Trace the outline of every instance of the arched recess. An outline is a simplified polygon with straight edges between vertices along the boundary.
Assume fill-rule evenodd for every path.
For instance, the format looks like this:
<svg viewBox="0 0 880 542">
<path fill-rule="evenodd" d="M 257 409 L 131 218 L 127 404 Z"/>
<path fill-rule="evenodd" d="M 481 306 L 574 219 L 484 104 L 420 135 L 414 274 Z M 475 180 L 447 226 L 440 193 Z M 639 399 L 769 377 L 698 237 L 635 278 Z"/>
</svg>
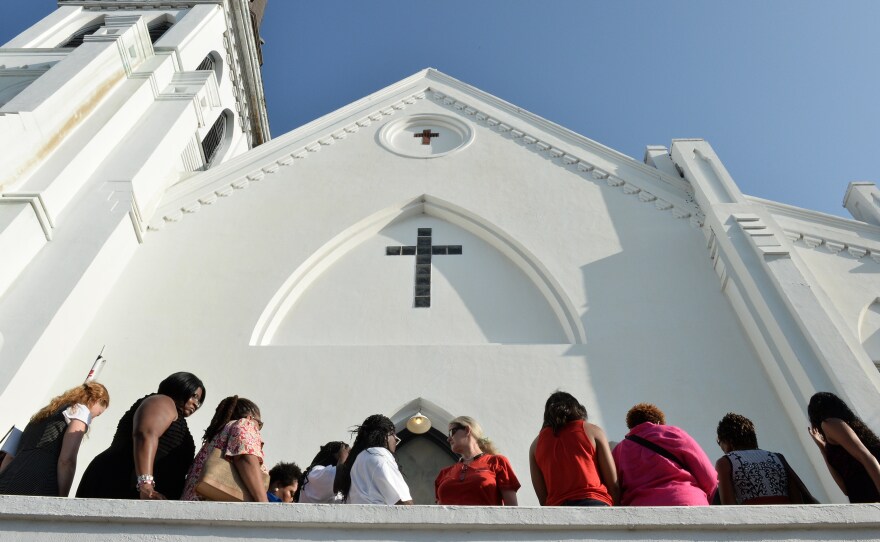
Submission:
<svg viewBox="0 0 880 542">
<path fill-rule="evenodd" d="M 208 169 L 221 161 L 223 156 L 230 145 L 233 132 L 234 116 L 229 109 L 225 109 L 220 113 L 215 121 L 202 140 L 201 145 L 204 161 L 204 169 Z"/>
<path fill-rule="evenodd" d="M 90 21 L 86 24 L 82 26 L 76 31 L 62 42 L 58 47 L 61 48 L 75 48 L 82 45 L 85 36 L 94 34 L 98 30 L 104 25 L 104 16 L 100 16 Z"/>
<path fill-rule="evenodd" d="M 398 446 L 396 456 L 411 492 L 415 504 L 434 504 L 434 480 L 441 469 L 458 461 L 458 456 L 451 451 L 446 439 L 446 429 L 453 416 L 434 403 L 420 397 L 411 401 L 399 409 L 391 418 L 401 442 Z M 432 428 L 424 434 L 415 434 L 406 429 L 406 422 L 418 412 L 431 419 Z"/>
<path fill-rule="evenodd" d="M 262 346 L 272 344 L 273 338 L 285 318 L 297 302 L 299 298 L 320 275 L 349 251 L 396 220 L 423 214 L 439 218 L 464 229 L 478 237 L 500 252 L 518 267 L 542 295 L 558 320 L 559 325 L 568 342 L 574 344 L 584 344 L 586 340 L 585 331 L 574 305 L 559 283 L 531 252 L 499 228 L 477 215 L 459 206 L 429 195 L 423 195 L 410 201 L 384 209 L 366 218 L 337 235 L 317 251 L 296 269 L 273 296 L 263 311 L 254 328 L 249 345 Z"/>
<path fill-rule="evenodd" d="M 223 64 L 222 57 L 215 51 L 211 51 L 199 64 L 196 68 L 197 71 L 213 71 L 218 85 L 222 82 L 223 68 Z"/>
<path fill-rule="evenodd" d="M 880 298 L 877 298 L 863 308 L 860 315 L 859 322 L 859 338 L 866 352 L 877 367 L 880 369 Z"/>
</svg>

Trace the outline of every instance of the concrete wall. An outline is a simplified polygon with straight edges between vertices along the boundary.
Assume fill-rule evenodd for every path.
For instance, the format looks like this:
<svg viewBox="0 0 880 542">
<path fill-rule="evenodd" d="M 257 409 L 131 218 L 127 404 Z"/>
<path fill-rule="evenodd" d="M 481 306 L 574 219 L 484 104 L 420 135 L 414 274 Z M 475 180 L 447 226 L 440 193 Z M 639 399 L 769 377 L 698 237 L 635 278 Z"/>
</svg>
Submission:
<svg viewBox="0 0 880 542">
<path fill-rule="evenodd" d="M 386 507 L 363 505 L 296 505 L 114 501 L 35 498 L 0 496 L 0 531 L 17 541 L 63 542 L 113 540 L 145 541 L 248 540 L 337 540 L 341 541 L 428 540 L 458 541 L 533 540 L 538 541 L 609 540 L 622 541 L 639 540 L 678 541 L 705 540 L 736 541 L 775 540 L 812 540 L 835 541 L 877 540 L 880 527 L 880 505 L 844 505 L 683 508 L 505 508 L 418 506 L 414 507 Z"/>
</svg>

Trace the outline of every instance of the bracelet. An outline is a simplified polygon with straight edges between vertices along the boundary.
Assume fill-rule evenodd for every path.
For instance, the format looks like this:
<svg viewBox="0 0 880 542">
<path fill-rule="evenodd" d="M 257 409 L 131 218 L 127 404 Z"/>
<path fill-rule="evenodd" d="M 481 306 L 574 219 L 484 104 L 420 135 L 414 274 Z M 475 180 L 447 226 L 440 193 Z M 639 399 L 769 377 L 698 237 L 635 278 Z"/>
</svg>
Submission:
<svg viewBox="0 0 880 542">
<path fill-rule="evenodd" d="M 155 480 L 153 475 L 145 474 L 137 476 L 136 491 L 140 491 L 143 485 L 147 484 L 152 485 L 155 489 Z"/>
</svg>

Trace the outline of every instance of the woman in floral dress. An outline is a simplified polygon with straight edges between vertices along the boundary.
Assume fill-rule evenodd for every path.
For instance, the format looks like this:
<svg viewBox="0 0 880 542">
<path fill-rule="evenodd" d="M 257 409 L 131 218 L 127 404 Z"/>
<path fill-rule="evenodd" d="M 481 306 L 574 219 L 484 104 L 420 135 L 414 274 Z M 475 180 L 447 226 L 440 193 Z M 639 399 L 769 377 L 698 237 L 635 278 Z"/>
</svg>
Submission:
<svg viewBox="0 0 880 542">
<path fill-rule="evenodd" d="M 203 446 L 196 456 L 189 470 L 181 500 L 205 500 L 197 493 L 196 488 L 209 455 L 214 448 L 221 449 L 225 458 L 233 463 L 247 490 L 246 501 L 267 502 L 266 483 L 268 472 L 264 464 L 263 444 L 260 432 L 263 424 L 258 406 L 248 399 L 233 396 L 225 398 L 218 406 L 214 416 L 203 437 Z"/>
</svg>

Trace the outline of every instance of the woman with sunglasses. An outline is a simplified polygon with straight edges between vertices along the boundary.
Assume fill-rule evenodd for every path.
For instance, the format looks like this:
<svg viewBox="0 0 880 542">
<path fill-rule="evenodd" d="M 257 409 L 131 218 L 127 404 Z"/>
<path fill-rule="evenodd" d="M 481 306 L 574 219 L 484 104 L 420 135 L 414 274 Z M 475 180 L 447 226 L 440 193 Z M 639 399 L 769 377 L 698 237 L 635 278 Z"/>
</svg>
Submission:
<svg viewBox="0 0 880 542">
<path fill-rule="evenodd" d="M 337 470 L 334 491 L 341 491 L 345 503 L 355 504 L 413 505 L 412 497 L 395 458 L 394 453 L 399 442 L 393 422 L 381 414 L 370 415 L 358 428 L 355 441 L 346 460 Z"/>
<path fill-rule="evenodd" d="M 263 426 L 259 407 L 250 400 L 236 396 L 231 396 L 222 400 L 216 409 L 215 414 L 203 436 L 203 445 L 193 461 L 186 478 L 186 482 L 181 500 L 197 501 L 205 500 L 196 490 L 207 460 L 214 448 L 221 449 L 224 458 L 232 463 L 246 489 L 245 500 L 252 502 L 268 502 L 267 494 L 269 475 L 264 463 L 263 443 L 260 431 Z"/>
<path fill-rule="evenodd" d="M 472 417 L 460 416 L 451 421 L 448 427 L 448 441 L 453 452 L 460 456 L 460 460 L 455 464 L 440 471 L 435 481 L 435 494 L 437 504 L 446 505 L 510 506 L 518 505 L 516 493 L 521 486 L 507 458 L 498 454 L 494 445 L 483 433 L 481 426 Z"/>
</svg>

